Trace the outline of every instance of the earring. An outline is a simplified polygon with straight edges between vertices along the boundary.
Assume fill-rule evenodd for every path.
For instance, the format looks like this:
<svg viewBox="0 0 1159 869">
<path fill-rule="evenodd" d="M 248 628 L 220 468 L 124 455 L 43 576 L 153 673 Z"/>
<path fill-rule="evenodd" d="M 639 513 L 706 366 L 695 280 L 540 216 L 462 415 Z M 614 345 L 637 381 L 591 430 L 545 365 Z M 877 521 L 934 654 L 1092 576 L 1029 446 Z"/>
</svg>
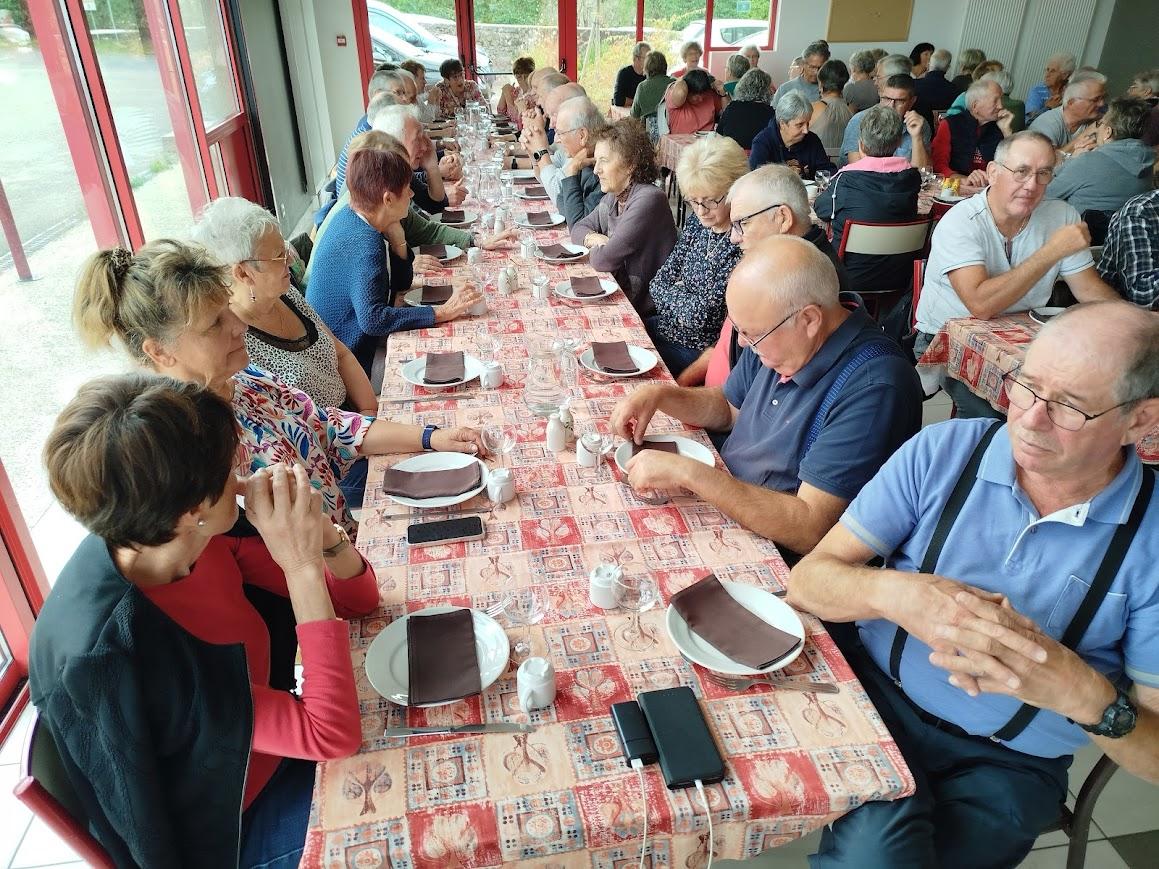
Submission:
<svg viewBox="0 0 1159 869">
<path fill-rule="evenodd" d="M 252 302 L 256 302 L 256 295 L 253 289 L 251 287 L 250 292 L 251 303 Z"/>
<path fill-rule="evenodd" d="M 197 522 L 197 527 L 202 528 L 200 527 L 205 527 L 206 523 L 207 522 L 203 519 L 198 519 Z"/>
</svg>

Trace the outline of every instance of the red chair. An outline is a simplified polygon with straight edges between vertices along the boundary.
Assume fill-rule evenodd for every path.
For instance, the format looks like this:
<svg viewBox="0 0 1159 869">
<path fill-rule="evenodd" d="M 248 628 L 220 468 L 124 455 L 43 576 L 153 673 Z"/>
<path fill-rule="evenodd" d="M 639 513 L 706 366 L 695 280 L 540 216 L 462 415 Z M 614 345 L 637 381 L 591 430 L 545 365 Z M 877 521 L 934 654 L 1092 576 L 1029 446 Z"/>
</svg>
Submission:
<svg viewBox="0 0 1159 869">
<path fill-rule="evenodd" d="M 80 801 L 63 767 L 55 741 L 50 731 L 41 721 L 39 711 L 34 709 L 21 760 L 22 776 L 14 788 L 14 794 L 20 800 L 87 863 L 100 869 L 115 869 L 115 865 L 109 855 L 88 831 Z"/>
<path fill-rule="evenodd" d="M 916 259 L 913 264 L 911 321 L 911 330 L 916 329 L 916 313 L 924 280 L 924 276 L 927 260 L 923 258 L 921 259 Z"/>
<path fill-rule="evenodd" d="M 837 258 L 843 263 L 847 253 L 874 255 L 900 255 L 911 254 L 918 258 L 927 251 L 933 225 L 929 216 L 910 221 L 898 222 L 875 222 L 851 220 L 846 220 Z M 875 320 L 906 292 L 906 288 L 868 292 L 855 287 L 865 300 L 867 311 Z"/>
</svg>

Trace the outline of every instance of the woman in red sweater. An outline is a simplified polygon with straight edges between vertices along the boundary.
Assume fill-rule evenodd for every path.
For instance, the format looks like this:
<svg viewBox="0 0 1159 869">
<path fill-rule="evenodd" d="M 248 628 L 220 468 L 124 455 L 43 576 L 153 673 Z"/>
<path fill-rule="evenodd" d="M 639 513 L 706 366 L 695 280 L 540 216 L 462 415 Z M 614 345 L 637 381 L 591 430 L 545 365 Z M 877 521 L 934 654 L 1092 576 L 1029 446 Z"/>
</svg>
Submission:
<svg viewBox="0 0 1159 869">
<path fill-rule="evenodd" d="M 44 449 L 50 484 L 60 503 L 92 532 L 63 570 L 37 622 L 32 641 L 30 676 L 33 699 L 57 742 L 66 770 L 84 805 L 91 829 L 119 865 L 296 866 L 304 844 L 316 761 L 352 755 L 361 745 L 360 717 L 346 624 L 339 616 L 366 615 L 379 605 L 375 575 L 338 527 L 324 519 L 320 496 L 301 467 L 277 464 L 246 479 L 233 476 L 239 434 L 229 403 L 204 387 L 151 375 L 137 374 L 92 381 L 63 411 Z M 288 692 L 295 640 L 306 676 L 300 697 Z M 275 616 L 287 597 L 293 619 Z M 244 495 L 246 513 L 239 518 L 237 495 Z"/>
</svg>

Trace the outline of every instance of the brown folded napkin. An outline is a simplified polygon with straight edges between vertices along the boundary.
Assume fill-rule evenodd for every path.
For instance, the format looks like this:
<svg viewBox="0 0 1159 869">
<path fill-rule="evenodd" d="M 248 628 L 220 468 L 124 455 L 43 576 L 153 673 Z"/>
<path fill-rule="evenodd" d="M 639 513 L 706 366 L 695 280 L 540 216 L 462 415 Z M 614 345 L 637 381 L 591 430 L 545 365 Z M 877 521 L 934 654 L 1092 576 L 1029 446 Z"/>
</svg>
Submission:
<svg viewBox="0 0 1159 869">
<path fill-rule="evenodd" d="M 533 226 L 551 226 L 553 223 L 550 213 L 545 211 L 528 211 L 525 216 L 527 223 Z"/>
<path fill-rule="evenodd" d="M 603 295 L 605 291 L 599 278 L 594 276 L 579 276 L 570 278 L 569 282 L 574 295 L 581 297 L 587 297 Z"/>
<path fill-rule="evenodd" d="M 652 450 L 675 454 L 679 453 L 678 446 L 675 442 L 669 441 L 650 441 L 646 440 L 643 444 L 639 445 L 632 443 L 632 457 L 645 450 Z"/>
<path fill-rule="evenodd" d="M 514 185 L 521 186 L 538 185 L 539 183 L 538 179 L 533 176 L 515 179 L 513 182 Z"/>
<path fill-rule="evenodd" d="M 445 259 L 447 256 L 446 244 L 429 244 L 419 246 L 419 253 L 433 256 L 439 259 Z"/>
<path fill-rule="evenodd" d="M 440 214 L 440 221 L 445 224 L 452 223 L 457 223 L 465 221 L 466 215 L 465 210 L 460 210 L 444 209 Z"/>
<path fill-rule="evenodd" d="M 625 341 L 597 342 L 593 341 L 591 345 L 596 366 L 602 370 L 613 373 L 628 373 L 637 371 L 638 367 L 633 361 Z"/>
<path fill-rule="evenodd" d="M 422 288 L 421 301 L 423 305 L 437 305 L 442 304 L 449 300 L 453 292 L 453 287 L 449 284 L 443 284 L 441 285 L 427 285 Z"/>
<path fill-rule="evenodd" d="M 385 494 L 417 499 L 454 496 L 478 488 L 481 483 L 481 467 L 477 461 L 463 467 L 444 470 L 424 471 L 413 472 L 389 467 L 385 472 L 382 487 Z"/>
<path fill-rule="evenodd" d="M 557 243 L 544 246 L 540 248 L 541 253 L 545 256 L 558 259 L 564 259 L 577 258 L 583 255 L 581 252 L 572 251 Z"/>
<path fill-rule="evenodd" d="M 422 616 L 411 615 L 407 620 L 408 679 L 408 705 L 416 705 L 444 702 L 480 693 L 482 689 L 479 671 L 472 614 L 469 609 L 459 609 L 452 612 Z"/>
<path fill-rule="evenodd" d="M 425 358 L 426 362 L 423 377 L 424 382 L 430 384 L 443 384 L 462 380 L 465 373 L 464 355 L 462 351 L 452 351 L 439 353 L 428 353 Z"/>
<path fill-rule="evenodd" d="M 525 197 L 534 198 L 547 198 L 547 192 L 542 185 L 528 185 L 524 190 Z"/>
<path fill-rule="evenodd" d="M 763 669 L 786 657 L 802 642 L 800 638 L 773 627 L 737 602 L 727 591 L 713 573 L 673 595 L 669 600 L 691 630 L 727 657 L 753 669 Z"/>
</svg>

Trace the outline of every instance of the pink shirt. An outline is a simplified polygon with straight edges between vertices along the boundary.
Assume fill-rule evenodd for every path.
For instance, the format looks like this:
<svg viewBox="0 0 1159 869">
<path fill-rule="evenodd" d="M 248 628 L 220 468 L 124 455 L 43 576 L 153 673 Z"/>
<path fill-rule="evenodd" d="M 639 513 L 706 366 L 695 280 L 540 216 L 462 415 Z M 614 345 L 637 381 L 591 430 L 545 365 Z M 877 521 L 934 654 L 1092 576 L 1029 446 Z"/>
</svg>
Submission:
<svg viewBox="0 0 1159 869">
<path fill-rule="evenodd" d="M 841 167 L 837 172 L 856 171 L 871 171 L 885 173 L 896 173 L 911 168 L 910 159 L 903 157 L 891 155 L 886 157 L 864 156 L 859 160 Z"/>
<path fill-rule="evenodd" d="M 665 101 L 668 113 L 669 134 L 689 134 L 701 131 L 710 131 L 714 129 L 720 106 L 720 96 L 710 91 L 711 99 L 704 99 L 695 104 L 689 99 L 681 107 L 673 107 L 670 100 L 671 87 L 665 94 Z"/>
<path fill-rule="evenodd" d="M 730 322 L 726 318 L 722 325 L 720 336 L 713 350 L 705 378 L 705 387 L 721 387 L 728 378 L 730 373 L 729 358 L 729 348 L 731 340 L 732 330 Z"/>
</svg>

